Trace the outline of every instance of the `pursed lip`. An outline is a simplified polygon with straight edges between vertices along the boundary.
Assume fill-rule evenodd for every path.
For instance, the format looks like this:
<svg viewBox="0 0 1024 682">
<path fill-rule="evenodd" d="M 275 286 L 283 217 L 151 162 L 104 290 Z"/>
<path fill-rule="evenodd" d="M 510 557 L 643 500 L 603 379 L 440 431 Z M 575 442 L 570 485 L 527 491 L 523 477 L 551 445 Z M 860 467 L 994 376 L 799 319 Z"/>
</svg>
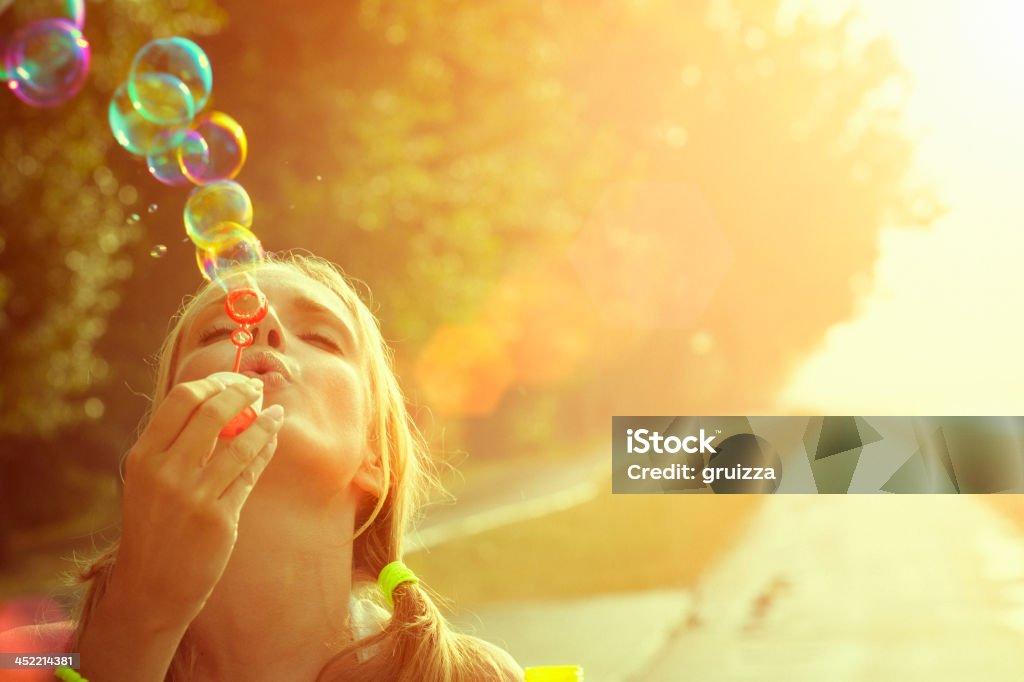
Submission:
<svg viewBox="0 0 1024 682">
<path fill-rule="evenodd" d="M 271 389 L 276 388 L 288 383 L 288 379 L 280 372 L 276 371 L 263 372 L 263 373 L 253 370 L 246 370 L 240 373 L 248 377 L 258 378 L 263 382 L 265 389 Z"/>
<path fill-rule="evenodd" d="M 243 353 L 240 369 L 241 374 L 262 379 L 267 387 L 276 386 L 291 381 L 291 374 L 283 361 L 273 353 L 266 351 L 254 351 Z"/>
</svg>

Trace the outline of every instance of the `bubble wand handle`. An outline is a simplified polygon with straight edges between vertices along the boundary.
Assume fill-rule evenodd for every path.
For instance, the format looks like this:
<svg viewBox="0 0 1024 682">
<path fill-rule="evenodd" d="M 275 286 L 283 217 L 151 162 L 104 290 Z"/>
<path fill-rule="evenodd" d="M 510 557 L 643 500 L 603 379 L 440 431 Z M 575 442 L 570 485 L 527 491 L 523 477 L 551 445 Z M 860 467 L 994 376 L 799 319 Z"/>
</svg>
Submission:
<svg viewBox="0 0 1024 682">
<path fill-rule="evenodd" d="M 250 330 L 248 324 L 243 323 L 239 328 L 234 330 L 231 334 L 231 341 L 236 347 L 236 353 L 232 372 L 239 372 L 241 359 L 243 351 L 254 342 L 254 335 Z"/>
<path fill-rule="evenodd" d="M 237 373 L 239 370 L 244 346 L 238 346 L 232 371 Z"/>
</svg>

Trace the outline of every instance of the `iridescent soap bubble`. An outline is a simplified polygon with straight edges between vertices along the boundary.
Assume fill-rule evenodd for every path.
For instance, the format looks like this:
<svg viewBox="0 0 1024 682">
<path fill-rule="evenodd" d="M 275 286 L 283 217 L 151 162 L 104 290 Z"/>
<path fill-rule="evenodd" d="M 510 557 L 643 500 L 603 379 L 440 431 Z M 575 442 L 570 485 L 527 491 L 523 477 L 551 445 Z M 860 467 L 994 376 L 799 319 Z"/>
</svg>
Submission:
<svg viewBox="0 0 1024 682">
<path fill-rule="evenodd" d="M 188 87 L 177 77 L 163 73 L 152 72 L 138 75 L 128 81 L 128 95 L 135 110 L 144 118 L 154 123 L 164 126 L 189 126 L 195 114 L 194 100 Z"/>
<path fill-rule="evenodd" d="M 127 85 L 123 84 L 114 92 L 108 111 L 108 120 L 115 139 L 128 151 L 138 156 L 147 156 L 173 149 L 183 140 L 188 130 L 187 126 L 165 126 L 152 122 L 141 115 L 129 98 Z"/>
<path fill-rule="evenodd" d="M 221 112 L 212 112 L 198 118 L 193 127 L 193 133 L 206 143 L 206 154 L 195 153 L 202 148 L 196 144 L 189 149 L 183 149 L 180 161 L 183 172 L 193 183 L 200 184 L 218 180 L 234 178 L 242 168 L 247 155 L 247 140 L 243 129 L 233 118 Z"/>
<path fill-rule="evenodd" d="M 223 237 L 223 230 L 220 226 L 226 223 L 235 224 L 248 229 L 253 223 L 253 207 L 249 196 L 243 187 L 235 181 L 227 180 L 220 180 L 205 184 L 194 189 L 187 200 L 184 212 L 185 229 L 188 235 L 198 248 L 211 248 Z"/>
<path fill-rule="evenodd" d="M 167 185 L 176 186 L 190 185 L 191 181 L 183 173 L 180 160 L 183 155 L 190 155 L 200 158 L 209 153 L 205 141 L 194 131 L 190 130 L 185 133 L 180 143 L 171 149 L 148 155 L 147 160 L 147 166 L 150 173 L 155 179 Z"/>
<path fill-rule="evenodd" d="M 79 30 L 83 29 L 85 18 L 85 7 L 84 0 L 66 0 L 66 7 L 69 15 L 72 21 Z"/>
<path fill-rule="evenodd" d="M 168 76 L 181 83 L 189 92 L 191 99 L 191 110 L 193 114 L 202 110 L 208 100 L 212 87 L 212 69 L 209 60 L 201 48 L 193 41 L 180 37 L 170 37 L 151 41 L 138 50 L 132 63 L 128 79 L 129 96 L 147 111 L 146 115 L 150 116 L 144 90 L 148 82 L 145 76 L 155 74 Z"/>
<path fill-rule="evenodd" d="M 150 256 L 156 259 L 162 258 L 167 252 L 167 247 L 162 244 L 156 244 L 150 252 Z"/>
<path fill-rule="evenodd" d="M 203 277 L 208 280 L 219 282 L 226 270 L 240 268 L 244 269 L 253 267 L 265 261 L 265 253 L 259 239 L 249 230 L 235 223 L 223 223 L 214 230 L 216 241 L 211 248 L 197 248 L 196 253 L 197 264 Z"/>
<path fill-rule="evenodd" d="M 55 106 L 68 100 L 81 90 L 88 73 L 91 56 L 90 47 L 81 32 L 72 22 L 65 19 L 54 18 L 36 21 L 25 25 L 15 33 L 7 47 L 4 64 L 8 79 L 8 86 L 17 97 L 28 104 L 39 107 Z"/>
<path fill-rule="evenodd" d="M 148 170 L 153 177 L 162 183 L 173 186 L 183 186 L 189 184 L 188 180 L 181 172 L 178 160 L 177 148 L 170 150 L 148 155 L 146 158 Z"/>
</svg>

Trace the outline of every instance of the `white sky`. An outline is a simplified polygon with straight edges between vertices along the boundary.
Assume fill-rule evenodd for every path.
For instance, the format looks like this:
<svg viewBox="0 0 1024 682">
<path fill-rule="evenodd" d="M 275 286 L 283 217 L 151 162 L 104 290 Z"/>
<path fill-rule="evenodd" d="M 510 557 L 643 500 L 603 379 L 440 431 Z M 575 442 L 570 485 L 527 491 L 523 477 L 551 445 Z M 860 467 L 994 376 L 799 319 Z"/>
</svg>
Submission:
<svg viewBox="0 0 1024 682">
<path fill-rule="evenodd" d="M 888 34 L 915 82 L 907 117 L 913 137 L 918 140 L 917 174 L 932 179 L 949 212 L 927 231 L 885 230 L 875 271 L 875 285 L 859 317 L 832 328 L 820 350 L 796 373 L 780 396 L 778 410 L 830 414 L 1024 414 L 1024 324 L 1020 309 L 1024 293 L 1024 198 L 1024 4 L 1013 0 L 859 0 L 867 23 Z M 849 4 L 840 0 L 798 0 L 829 16 Z"/>
</svg>

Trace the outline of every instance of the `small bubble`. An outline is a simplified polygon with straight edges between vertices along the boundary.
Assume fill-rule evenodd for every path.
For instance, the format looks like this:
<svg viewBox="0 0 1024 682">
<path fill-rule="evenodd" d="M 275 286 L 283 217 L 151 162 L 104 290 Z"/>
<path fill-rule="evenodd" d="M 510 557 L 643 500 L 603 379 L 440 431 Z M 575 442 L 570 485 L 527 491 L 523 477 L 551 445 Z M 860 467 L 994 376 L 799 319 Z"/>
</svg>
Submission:
<svg viewBox="0 0 1024 682">
<path fill-rule="evenodd" d="M 129 217 L 127 222 L 132 223 L 138 223 L 141 219 L 139 214 L 135 213 L 134 213 L 129 216 Z"/>
<path fill-rule="evenodd" d="M 162 244 L 157 244 L 150 252 L 150 256 L 157 259 L 162 258 L 167 252 L 167 247 Z"/>
<path fill-rule="evenodd" d="M 182 242 L 188 242 L 190 238 L 188 237 L 186 237 L 182 239 Z"/>
<path fill-rule="evenodd" d="M 158 209 L 158 205 L 155 203 L 149 204 L 148 211 L 150 214 L 155 213 Z"/>
</svg>

